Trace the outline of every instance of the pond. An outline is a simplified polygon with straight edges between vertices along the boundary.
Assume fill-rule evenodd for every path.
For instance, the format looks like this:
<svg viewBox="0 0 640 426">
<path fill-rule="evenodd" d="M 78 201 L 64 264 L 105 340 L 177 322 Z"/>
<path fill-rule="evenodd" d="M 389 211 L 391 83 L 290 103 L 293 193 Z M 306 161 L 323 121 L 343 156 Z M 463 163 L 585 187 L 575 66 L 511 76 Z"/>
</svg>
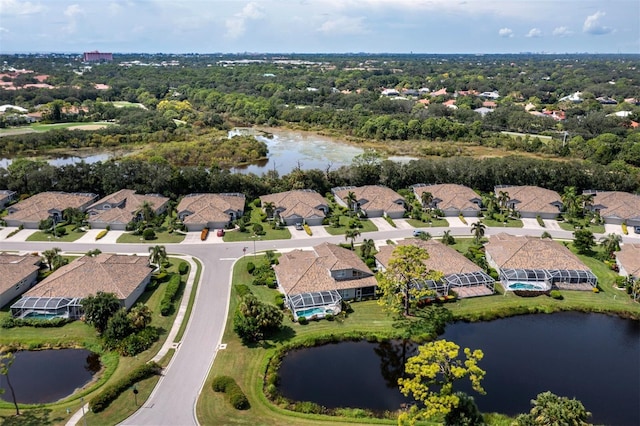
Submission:
<svg viewBox="0 0 640 426">
<path fill-rule="evenodd" d="M 483 382 L 487 395 L 474 394 L 468 386 L 459 388 L 474 396 L 481 411 L 503 413 L 511 416 L 530 411 L 530 401 L 540 393 L 548 390 L 560 396 L 575 397 L 594 415 L 589 419 L 595 424 L 640 425 L 640 411 L 637 406 L 640 395 L 640 322 L 597 314 L 569 313 L 558 313 L 550 315 L 527 315 L 479 323 L 458 323 L 448 326 L 443 338 L 472 349 L 482 349 L 486 355 L 479 365 L 488 373 Z M 366 342 L 345 342 L 295 351 L 284 357 L 280 372 L 280 391 L 286 398 L 316 402 L 329 408 L 342 407 L 366 408 L 377 411 L 398 409 L 406 401 L 395 384 L 402 373 L 404 360 L 413 354 L 415 347 L 397 342 L 370 343 Z"/>
<path fill-rule="evenodd" d="M 18 402 L 28 404 L 49 403 L 57 401 L 70 395 L 90 382 L 101 367 L 99 355 L 84 349 L 61 349 L 59 350 L 21 351 L 15 352 L 15 360 L 9 371 L 9 376 Z M 7 391 L 0 395 L 1 399 L 12 402 L 12 397 L 7 385 L 6 376 L 0 376 L 0 387 Z"/>
<path fill-rule="evenodd" d="M 113 153 L 98 153 L 96 154 L 82 157 L 78 156 L 63 156 L 52 158 L 45 159 L 46 162 L 53 166 L 57 167 L 74 164 L 82 162 L 89 164 L 106 161 L 115 156 Z M 12 163 L 12 159 L 6 158 L 0 158 L 0 167 L 6 168 Z"/>
</svg>

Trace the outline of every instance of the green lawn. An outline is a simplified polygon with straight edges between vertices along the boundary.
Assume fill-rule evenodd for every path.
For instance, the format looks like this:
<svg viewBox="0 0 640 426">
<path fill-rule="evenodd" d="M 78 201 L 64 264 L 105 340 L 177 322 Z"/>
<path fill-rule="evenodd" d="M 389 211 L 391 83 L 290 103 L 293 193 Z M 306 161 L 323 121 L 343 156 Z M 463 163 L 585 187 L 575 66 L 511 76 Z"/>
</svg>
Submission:
<svg viewBox="0 0 640 426">
<path fill-rule="evenodd" d="M 449 227 L 449 222 L 445 219 L 432 219 L 431 224 L 415 219 L 407 219 L 407 223 L 416 228 L 435 227 Z"/>
<path fill-rule="evenodd" d="M 331 235 L 344 235 L 349 228 L 348 225 L 353 218 L 346 216 L 340 216 L 340 222 L 339 220 L 340 227 L 336 228 L 332 226 L 325 226 L 326 231 Z M 364 219 L 360 219 L 360 223 L 362 224 L 362 228 L 359 228 L 360 233 L 371 232 L 377 231 L 378 229 L 370 220 Z"/>
<path fill-rule="evenodd" d="M 86 233 L 83 231 L 73 231 L 73 225 L 65 225 L 66 234 L 63 236 L 56 236 L 52 233 L 46 233 L 42 231 L 38 231 L 29 236 L 25 241 L 36 242 L 45 242 L 49 241 L 72 242 L 82 237 Z"/>
<path fill-rule="evenodd" d="M 265 234 L 258 236 L 258 240 L 266 240 L 289 239 L 291 238 L 291 233 L 287 228 L 273 229 L 272 228 L 270 223 L 261 221 L 261 208 L 252 208 L 249 213 L 251 218 L 250 224 L 246 226 L 246 232 L 241 232 L 237 230 L 229 230 L 225 232 L 225 236 L 223 237 L 223 241 L 228 242 L 249 241 L 249 242 L 254 240 L 253 224 L 260 224 L 262 227 Z"/>
<path fill-rule="evenodd" d="M 161 283 L 157 288 L 145 291 L 137 301 L 147 304 L 153 313 L 152 325 L 162 329 L 160 339 L 149 349 L 133 357 L 119 357 L 114 353 L 101 353 L 101 361 L 108 367 L 97 382 L 71 396 L 56 403 L 41 406 L 20 404 L 21 410 L 29 413 L 25 418 L 33 417 L 30 423 L 26 420 L 22 424 L 63 424 L 81 407 L 80 398 L 87 402 L 101 391 L 104 385 L 124 377 L 135 368 L 152 359 L 161 347 L 175 319 L 176 312 L 164 318 L 160 314 L 160 302 L 164 294 L 166 283 Z M 84 347 L 100 352 L 100 344 L 94 328 L 81 321 L 75 321 L 59 328 L 46 328 L 20 327 L 4 329 L 0 333 L 0 346 L 18 346 L 26 348 Z M 102 413 L 87 413 L 87 424 L 98 425 L 106 425 L 117 424 L 133 413 L 136 409 L 131 392 L 126 392 Z M 153 377 L 138 384 L 139 393 L 137 401 L 140 405 L 148 398 L 159 378 Z M 10 403 L 0 400 L 0 423 L 12 424 L 13 418 L 9 418 L 6 422 L 2 423 L 4 417 L 10 417 L 15 411 Z M 176 272 L 181 260 L 170 257 L 169 272 Z M 10 316 L 9 304 L 0 311 L 0 321 Z M 71 414 L 66 414 L 68 408 Z"/>
<path fill-rule="evenodd" d="M 156 232 L 156 238 L 152 240 L 144 240 L 141 235 L 135 235 L 132 233 L 124 233 L 117 239 L 117 243 L 138 243 L 143 244 L 154 245 L 170 243 L 179 243 L 183 241 L 186 235 L 175 232 L 171 233 L 164 231 L 166 232 Z"/>
<path fill-rule="evenodd" d="M 489 218 L 480 220 L 488 227 L 502 227 L 519 228 L 523 228 L 523 222 L 518 219 L 509 219 L 505 222 L 494 220 Z"/>
<path fill-rule="evenodd" d="M 590 231 L 595 234 L 602 234 L 606 233 L 604 225 L 599 225 L 589 224 L 582 220 L 578 220 L 573 224 L 563 221 L 558 221 L 560 228 L 564 230 L 573 232 L 577 229 L 576 226 L 581 226 L 585 229 Z"/>
</svg>

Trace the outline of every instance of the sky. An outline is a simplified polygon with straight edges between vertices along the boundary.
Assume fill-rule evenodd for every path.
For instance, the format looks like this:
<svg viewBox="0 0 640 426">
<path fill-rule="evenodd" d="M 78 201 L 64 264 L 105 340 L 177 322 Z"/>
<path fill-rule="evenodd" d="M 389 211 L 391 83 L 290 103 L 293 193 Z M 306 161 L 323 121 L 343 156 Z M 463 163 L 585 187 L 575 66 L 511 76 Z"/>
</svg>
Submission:
<svg viewBox="0 0 640 426">
<path fill-rule="evenodd" d="M 0 0 L 0 53 L 55 52 L 80 52 L 94 50 L 118 53 L 346 53 L 350 52 L 389 53 L 640 53 L 640 0 L 252 0 Z"/>
</svg>

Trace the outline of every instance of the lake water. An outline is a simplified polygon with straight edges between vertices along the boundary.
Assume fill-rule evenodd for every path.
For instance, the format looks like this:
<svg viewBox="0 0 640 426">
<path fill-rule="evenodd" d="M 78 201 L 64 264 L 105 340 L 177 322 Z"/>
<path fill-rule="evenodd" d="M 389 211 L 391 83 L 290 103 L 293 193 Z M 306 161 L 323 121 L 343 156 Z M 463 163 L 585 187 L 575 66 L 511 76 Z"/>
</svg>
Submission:
<svg viewBox="0 0 640 426">
<path fill-rule="evenodd" d="M 19 403 L 26 403 L 30 404 L 55 402 L 72 394 L 78 389 L 90 382 L 101 367 L 99 356 L 87 350 L 81 349 L 61 349 L 59 350 L 21 351 L 15 352 L 15 360 L 9 371 L 9 376 Z M 0 375 L 0 387 L 6 390 L 4 394 L 0 395 L 1 399 L 12 402 L 12 396 L 6 382 L 6 377 Z"/>
<path fill-rule="evenodd" d="M 45 159 L 46 162 L 50 164 L 57 167 L 79 163 L 84 161 L 85 163 L 92 164 L 101 161 L 103 162 L 108 160 L 114 156 L 110 153 L 100 153 L 98 154 L 83 157 L 75 156 L 68 156 Z M 0 167 L 6 168 L 12 163 L 12 159 L 4 158 L 0 158 Z"/>
<path fill-rule="evenodd" d="M 482 349 L 486 356 L 479 365 L 488 373 L 483 382 L 487 395 L 479 395 L 464 386 L 458 387 L 474 396 L 481 412 L 500 412 L 511 416 L 530 411 L 530 401 L 540 393 L 548 390 L 560 396 L 575 397 L 594 415 L 589 420 L 596 424 L 621 425 L 640 425 L 640 322 L 597 314 L 569 313 L 558 313 L 550 315 L 527 315 L 481 323 L 458 323 L 448 326 L 443 338 L 472 349 Z M 307 400 L 332 408 L 343 406 L 365 408 L 379 411 L 398 409 L 405 400 L 395 384 L 402 373 L 404 360 L 413 354 L 411 346 L 403 348 L 399 343 L 344 342 L 295 351 L 287 355 L 283 361 L 280 373 L 280 390 L 284 396 L 294 400 Z"/>
</svg>

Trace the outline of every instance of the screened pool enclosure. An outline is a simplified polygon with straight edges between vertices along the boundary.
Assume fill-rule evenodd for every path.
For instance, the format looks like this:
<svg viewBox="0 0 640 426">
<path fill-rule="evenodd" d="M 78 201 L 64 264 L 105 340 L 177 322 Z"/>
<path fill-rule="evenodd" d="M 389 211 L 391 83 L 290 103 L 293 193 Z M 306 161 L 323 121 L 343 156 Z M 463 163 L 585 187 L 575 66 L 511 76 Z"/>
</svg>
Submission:
<svg viewBox="0 0 640 426">
<path fill-rule="evenodd" d="M 308 319 L 317 318 L 323 318 L 327 315 L 335 315 L 341 311 L 342 299 L 339 293 L 335 290 L 328 290 L 330 291 L 311 292 L 285 296 L 288 308 L 292 311 L 295 322 L 301 317 Z"/>
<path fill-rule="evenodd" d="M 442 280 L 436 281 L 431 280 L 415 281 L 412 284 L 419 289 L 427 289 L 434 292 L 433 298 L 447 295 L 452 291 L 456 293 L 459 298 L 489 295 L 494 293 L 495 280 L 483 271 L 473 271 L 475 272 L 458 273 L 445 275 Z"/>
<path fill-rule="evenodd" d="M 590 270 L 575 270 L 559 269 L 555 270 L 539 269 L 502 269 L 500 272 L 500 280 L 506 290 L 520 290 L 547 291 L 554 287 L 561 289 L 589 290 L 597 286 L 597 278 Z"/>
<path fill-rule="evenodd" d="M 23 297 L 10 307 L 13 318 L 25 319 L 30 318 L 48 319 L 55 318 L 64 318 L 77 319 L 82 315 L 83 311 L 80 298 L 50 297 Z"/>
</svg>

